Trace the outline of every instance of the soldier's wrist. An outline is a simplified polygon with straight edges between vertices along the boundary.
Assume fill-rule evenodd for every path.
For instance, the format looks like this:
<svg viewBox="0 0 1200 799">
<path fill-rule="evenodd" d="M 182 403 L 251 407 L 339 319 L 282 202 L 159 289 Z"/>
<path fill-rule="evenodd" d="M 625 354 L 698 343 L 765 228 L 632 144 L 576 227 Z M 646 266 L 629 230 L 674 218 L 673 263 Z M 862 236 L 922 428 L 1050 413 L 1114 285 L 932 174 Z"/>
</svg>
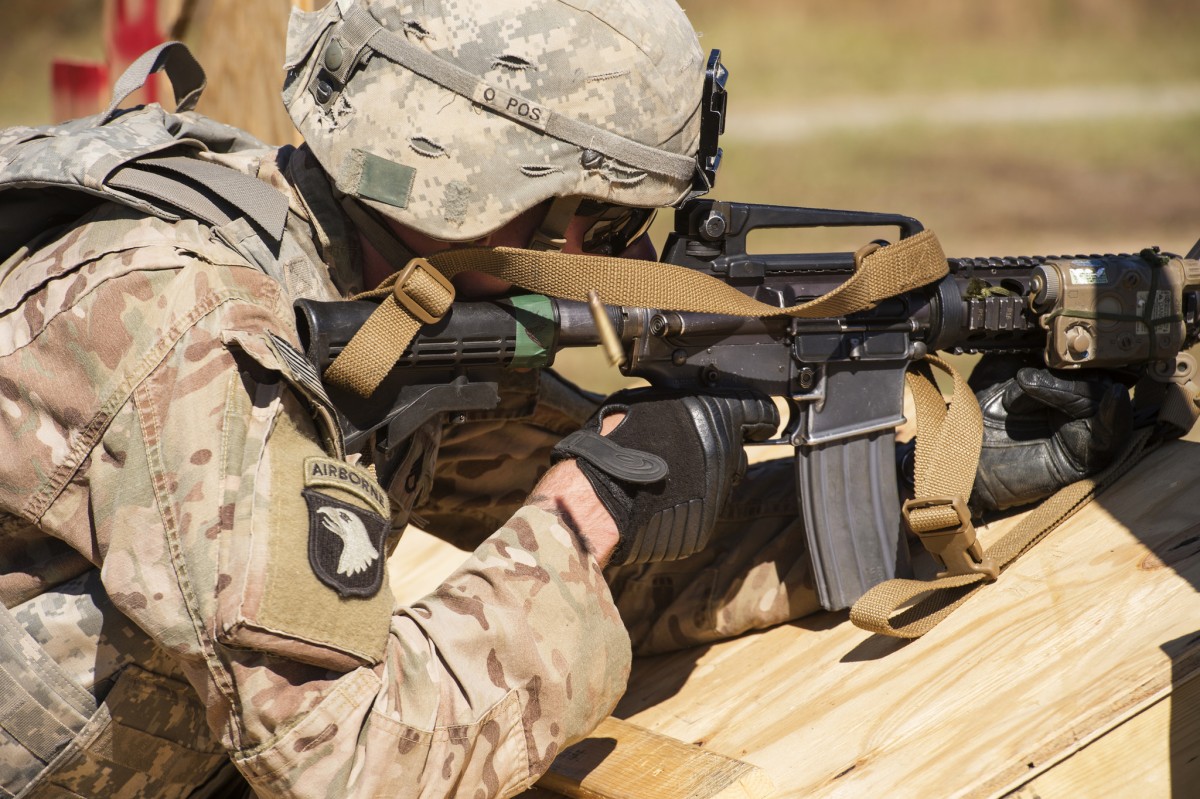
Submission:
<svg viewBox="0 0 1200 799">
<path fill-rule="evenodd" d="M 607 564 L 619 539 L 617 527 L 611 515 L 598 498 L 587 479 L 573 461 L 562 461 L 551 468 L 541 479 L 528 500 L 528 504 L 555 514 L 577 535 L 583 545 L 603 567 Z"/>
</svg>

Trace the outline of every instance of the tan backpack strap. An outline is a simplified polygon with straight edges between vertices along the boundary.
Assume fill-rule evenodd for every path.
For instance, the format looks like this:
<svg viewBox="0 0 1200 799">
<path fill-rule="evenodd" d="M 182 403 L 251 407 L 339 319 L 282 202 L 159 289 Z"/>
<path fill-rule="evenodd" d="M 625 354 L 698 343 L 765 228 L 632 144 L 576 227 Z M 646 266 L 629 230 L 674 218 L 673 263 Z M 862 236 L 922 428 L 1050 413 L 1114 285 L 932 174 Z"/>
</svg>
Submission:
<svg viewBox="0 0 1200 799">
<path fill-rule="evenodd" d="M 434 323 L 450 308 L 454 295 L 449 280 L 461 272 L 478 271 L 497 277 L 523 289 L 562 299 L 587 302 L 592 290 L 607 304 L 748 317 L 787 315 L 805 318 L 836 317 L 868 309 L 880 301 L 937 281 L 948 273 L 948 263 L 933 231 L 925 231 L 860 257 L 857 271 L 840 287 L 810 302 L 784 309 L 761 303 L 715 278 L 684 267 L 640 260 L 508 248 L 448 250 L 423 259 L 414 259 L 406 270 L 360 298 L 383 298 L 380 305 L 326 372 L 325 380 L 364 396 L 372 394 L 402 354 L 422 323 Z M 427 318 L 417 315 L 414 307 L 425 313 Z"/>
</svg>

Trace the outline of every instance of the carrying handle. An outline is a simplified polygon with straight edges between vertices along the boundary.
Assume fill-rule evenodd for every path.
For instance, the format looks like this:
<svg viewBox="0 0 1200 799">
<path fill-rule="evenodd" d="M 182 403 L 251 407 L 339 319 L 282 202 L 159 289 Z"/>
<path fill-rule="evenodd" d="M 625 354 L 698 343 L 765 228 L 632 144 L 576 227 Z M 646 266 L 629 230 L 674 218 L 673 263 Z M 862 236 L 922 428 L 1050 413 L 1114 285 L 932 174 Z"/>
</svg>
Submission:
<svg viewBox="0 0 1200 799">
<path fill-rule="evenodd" d="M 187 47 L 182 42 L 168 41 L 144 53 L 129 66 L 113 86 L 113 99 L 104 113 L 101 124 L 111 121 L 121 104 L 134 92 L 143 87 L 151 75 L 164 69 L 173 87 L 177 113 L 194 109 L 206 85 L 206 77 L 203 69 Z"/>
</svg>

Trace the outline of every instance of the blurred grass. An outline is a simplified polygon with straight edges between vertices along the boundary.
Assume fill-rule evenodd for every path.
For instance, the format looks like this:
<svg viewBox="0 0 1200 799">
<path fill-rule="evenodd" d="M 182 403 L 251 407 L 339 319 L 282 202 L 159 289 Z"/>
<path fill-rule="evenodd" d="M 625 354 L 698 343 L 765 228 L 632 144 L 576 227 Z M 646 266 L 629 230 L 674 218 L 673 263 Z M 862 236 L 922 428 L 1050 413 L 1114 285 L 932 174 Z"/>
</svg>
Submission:
<svg viewBox="0 0 1200 799">
<path fill-rule="evenodd" d="M 949 254 L 1003 255 L 1137 249 L 1153 244 L 1185 252 L 1200 235 L 1200 116 L 1177 119 L 1136 119 L 941 130 L 911 126 L 811 139 L 780 146 L 729 143 L 715 196 L 757 202 L 888 211 L 914 216 L 936 230 Z M 764 234 L 767 248 L 834 246 L 855 248 L 864 242 L 848 240 L 842 231 L 822 234 Z"/>
<path fill-rule="evenodd" d="M 1002 2 L 950 2 L 938 0 L 680 0 L 707 48 L 721 48 L 735 80 L 740 102 L 774 104 L 855 93 L 934 92 L 963 89 L 981 90 L 1033 86 L 1142 84 L 1200 78 L 1200 5 L 1191 0 L 1006 0 Z"/>
</svg>

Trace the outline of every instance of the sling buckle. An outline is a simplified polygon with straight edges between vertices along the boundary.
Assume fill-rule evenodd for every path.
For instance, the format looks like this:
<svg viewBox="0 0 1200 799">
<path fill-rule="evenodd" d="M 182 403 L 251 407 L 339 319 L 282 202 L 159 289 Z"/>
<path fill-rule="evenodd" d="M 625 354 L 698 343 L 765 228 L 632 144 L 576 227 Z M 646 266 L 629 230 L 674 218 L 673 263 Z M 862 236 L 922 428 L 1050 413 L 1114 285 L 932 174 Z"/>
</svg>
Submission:
<svg viewBox="0 0 1200 799">
<path fill-rule="evenodd" d="M 902 516 L 909 529 L 918 536 L 927 550 L 939 560 L 945 569 L 938 577 L 981 574 L 990 582 L 998 578 L 999 569 L 992 558 L 985 556 L 971 520 L 970 512 L 963 498 L 946 496 L 917 498 L 906 501 L 902 509 Z"/>
<path fill-rule="evenodd" d="M 452 304 L 455 296 L 455 289 L 448 279 L 424 258 L 413 258 L 397 277 L 393 286 L 393 295 L 397 302 L 423 324 L 433 324 L 441 320 Z"/>
</svg>

